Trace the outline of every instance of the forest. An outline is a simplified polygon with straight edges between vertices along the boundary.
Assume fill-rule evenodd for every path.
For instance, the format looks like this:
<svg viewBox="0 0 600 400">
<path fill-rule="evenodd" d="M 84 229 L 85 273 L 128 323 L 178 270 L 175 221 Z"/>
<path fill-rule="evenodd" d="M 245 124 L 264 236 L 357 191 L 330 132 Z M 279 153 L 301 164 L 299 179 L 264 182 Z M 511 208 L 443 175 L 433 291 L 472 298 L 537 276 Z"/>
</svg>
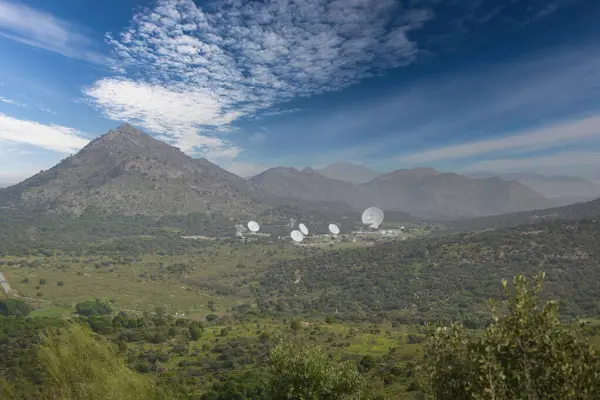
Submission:
<svg viewBox="0 0 600 400">
<path fill-rule="evenodd" d="M 541 221 L 535 224 L 471 233 L 434 232 L 430 235 L 369 246 L 342 242 L 321 248 L 258 241 L 243 243 L 227 237 L 204 240 L 186 240 L 158 220 L 148 225 L 143 217 L 113 218 L 92 213 L 59 223 L 48 217 L 49 231 L 6 217 L 8 228 L 1 234 L 7 239 L 0 265 L 15 293 L 0 300 L 0 397 L 11 399 L 377 399 L 513 399 L 518 398 L 599 399 L 600 365 L 597 351 L 600 347 L 598 280 L 600 225 L 596 219 Z M 61 235 L 71 239 L 59 244 Z"/>
</svg>

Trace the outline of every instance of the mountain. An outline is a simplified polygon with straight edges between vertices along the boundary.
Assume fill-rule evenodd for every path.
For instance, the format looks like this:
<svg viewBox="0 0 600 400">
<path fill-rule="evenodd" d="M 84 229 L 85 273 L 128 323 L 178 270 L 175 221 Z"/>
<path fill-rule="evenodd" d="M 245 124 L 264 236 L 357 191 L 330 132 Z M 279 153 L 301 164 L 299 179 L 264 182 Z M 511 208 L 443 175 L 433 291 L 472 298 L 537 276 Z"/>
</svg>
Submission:
<svg viewBox="0 0 600 400">
<path fill-rule="evenodd" d="M 75 155 L 68 157 L 49 170 L 43 171 L 16 185 L 0 190 L 0 206 L 22 205 L 51 210 L 61 210 L 80 213 L 88 207 L 128 214 L 159 215 L 171 215 L 193 213 L 220 213 L 227 216 L 254 213 L 264 210 L 266 206 L 260 203 L 246 181 L 203 159 L 194 159 L 174 147 L 162 142 L 127 124 L 124 124 L 92 141 Z"/>
<path fill-rule="evenodd" d="M 267 170 L 249 179 L 251 184 L 267 193 L 271 196 L 277 198 L 290 198 L 321 202 L 344 202 L 358 208 L 366 206 L 369 202 L 366 192 L 360 187 L 349 182 L 329 178 L 322 175 L 312 168 L 306 168 L 301 171 L 294 168 L 284 167 L 275 167 Z"/>
<path fill-rule="evenodd" d="M 543 196 L 529 188 L 517 182 L 508 182 L 499 178 L 475 179 L 452 173 L 443 173 L 430 168 L 416 168 L 399 170 L 380 176 L 361 186 L 374 196 L 374 202 L 384 209 L 401 209 L 413 215 L 428 218 L 440 218 L 489 215 L 518 211 L 551 207 L 553 204 Z"/>
<path fill-rule="evenodd" d="M 293 168 L 278 167 L 270 169 L 250 179 L 251 184 L 275 197 L 301 199 L 309 201 L 345 202 L 360 211 L 368 206 L 378 206 L 388 211 L 402 211 L 422 218 L 441 219 L 498 214 L 516 211 L 550 207 L 554 204 L 538 193 L 517 182 L 507 182 L 499 178 L 481 179 L 473 179 L 456 174 L 442 173 L 430 168 L 403 169 L 379 176 L 369 182 L 359 185 L 326 177 L 314 170 L 309 168 L 300 171 Z"/>
<path fill-rule="evenodd" d="M 484 172 L 469 175 L 475 177 L 489 177 L 496 176 L 509 181 L 517 181 L 527 186 L 548 198 L 556 199 L 557 205 L 568 204 L 595 199 L 600 197 L 600 185 L 578 177 L 557 175 L 549 176 L 533 173 L 513 173 L 497 174 Z"/>
<path fill-rule="evenodd" d="M 600 198 L 596 200 L 564 206 L 536 210 L 511 213 L 506 214 L 459 220 L 447 223 L 449 228 L 455 230 L 464 231 L 498 229 L 522 225 L 535 224 L 541 221 L 554 220 L 569 220 L 594 219 L 600 217 Z"/>
<path fill-rule="evenodd" d="M 380 173 L 374 171 L 364 166 L 343 162 L 330 165 L 316 170 L 317 172 L 326 177 L 333 179 L 349 182 L 356 184 L 360 184 L 368 182 L 380 175 Z"/>
</svg>

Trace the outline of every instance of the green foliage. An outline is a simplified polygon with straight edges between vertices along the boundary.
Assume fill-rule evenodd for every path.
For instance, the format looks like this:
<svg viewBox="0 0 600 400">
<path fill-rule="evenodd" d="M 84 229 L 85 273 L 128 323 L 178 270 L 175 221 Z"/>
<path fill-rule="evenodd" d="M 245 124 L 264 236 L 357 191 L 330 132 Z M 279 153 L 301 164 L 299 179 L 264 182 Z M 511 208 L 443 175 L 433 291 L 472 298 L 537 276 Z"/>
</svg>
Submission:
<svg viewBox="0 0 600 400">
<path fill-rule="evenodd" d="M 26 316 L 33 310 L 27 303 L 22 300 L 18 299 L 5 299 L 0 301 L 0 315 L 7 316 Z"/>
<path fill-rule="evenodd" d="M 76 304 L 76 309 L 77 313 L 89 317 L 94 316 L 107 315 L 111 313 L 112 311 L 109 305 L 102 302 L 98 300 L 94 301 L 87 301 Z"/>
<path fill-rule="evenodd" d="M 292 320 L 290 324 L 290 328 L 295 332 L 296 332 L 302 328 L 302 325 L 300 321 L 301 320 L 295 319 L 293 320 Z"/>
<path fill-rule="evenodd" d="M 196 326 L 191 326 L 189 329 L 189 331 L 191 339 L 195 341 L 200 339 L 202 335 L 203 331 L 200 327 Z"/>
<path fill-rule="evenodd" d="M 268 369 L 269 377 L 265 385 L 268 398 L 274 400 L 316 400 L 327 399 L 331 400 L 344 399 L 359 399 L 365 383 L 354 364 L 349 362 L 337 363 L 329 359 L 325 350 L 317 347 L 305 348 L 299 348 L 290 343 L 283 343 L 271 350 Z"/>
<path fill-rule="evenodd" d="M 483 400 L 536 399 L 546 399 L 567 400 L 600 398 L 600 358 L 590 346 L 581 329 L 561 325 L 558 318 L 556 301 L 540 305 L 540 295 L 543 286 L 542 277 L 540 273 L 533 288 L 528 287 L 526 278 L 520 275 L 514 279 L 514 294 L 510 293 L 507 283 L 503 281 L 506 295 L 510 297 L 507 316 L 498 312 L 496 303 L 492 302 L 494 321 L 481 336 L 475 336 L 456 324 L 446 328 L 438 327 L 424 351 L 426 362 L 424 369 L 428 391 L 433 398 L 441 400 L 479 399 Z"/>
<path fill-rule="evenodd" d="M 39 361 L 46 373 L 46 379 L 40 399 L 83 400 L 99 400 L 156 399 L 161 398 L 149 380 L 132 372 L 118 356 L 115 347 L 97 338 L 92 337 L 91 333 L 79 325 L 71 325 L 70 327 L 48 337 L 39 352 Z"/>
<path fill-rule="evenodd" d="M 218 316 L 214 314 L 208 314 L 207 316 L 206 314 L 206 319 L 208 322 L 212 322 L 218 319 Z"/>
<path fill-rule="evenodd" d="M 459 321 L 472 328 L 484 328 L 492 320 L 486 311 L 488 298 L 503 296 L 498 282 L 505 277 L 522 274 L 533 276 L 543 268 L 547 273 L 547 285 L 544 295 L 562 299 L 561 317 L 577 318 L 582 316 L 595 317 L 600 315 L 600 304 L 597 300 L 597 283 L 600 278 L 598 263 L 600 259 L 600 219 L 576 221 L 539 222 L 535 225 L 488 232 L 439 236 L 383 244 L 371 247 L 329 251 L 299 258 L 277 260 L 265 270 L 256 293 L 261 311 L 306 315 L 317 312 L 323 315 L 334 315 L 342 321 L 362 321 L 382 322 L 385 318 L 401 324 L 425 324 L 432 321 L 447 323 Z M 303 278 L 295 283 L 298 276 Z"/>
</svg>

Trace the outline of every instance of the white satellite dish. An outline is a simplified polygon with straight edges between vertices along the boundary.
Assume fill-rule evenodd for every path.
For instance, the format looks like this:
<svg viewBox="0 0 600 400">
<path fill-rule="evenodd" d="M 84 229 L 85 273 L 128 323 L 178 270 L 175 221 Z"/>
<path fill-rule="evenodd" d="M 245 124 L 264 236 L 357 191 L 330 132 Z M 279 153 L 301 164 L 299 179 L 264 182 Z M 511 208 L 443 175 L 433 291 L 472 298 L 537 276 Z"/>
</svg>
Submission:
<svg viewBox="0 0 600 400">
<path fill-rule="evenodd" d="M 303 241 L 304 237 L 304 236 L 301 232 L 297 230 L 293 230 L 290 235 L 293 240 L 298 243 Z"/>
<path fill-rule="evenodd" d="M 248 222 L 248 229 L 253 232 L 258 232 L 260 228 L 259 224 L 255 221 L 252 221 Z"/>
<path fill-rule="evenodd" d="M 330 232 L 334 235 L 338 235 L 340 232 L 340 230 L 338 226 L 334 224 L 330 224 L 329 227 L 328 226 Z"/>
<path fill-rule="evenodd" d="M 303 235 L 308 235 L 308 229 L 305 224 L 301 223 L 299 225 L 299 229 Z"/>
<path fill-rule="evenodd" d="M 384 213 L 380 208 L 376 207 L 370 207 L 365 210 L 362 215 L 362 220 L 363 224 L 368 225 L 372 228 L 378 228 L 381 223 L 383 222 L 384 218 Z"/>
</svg>

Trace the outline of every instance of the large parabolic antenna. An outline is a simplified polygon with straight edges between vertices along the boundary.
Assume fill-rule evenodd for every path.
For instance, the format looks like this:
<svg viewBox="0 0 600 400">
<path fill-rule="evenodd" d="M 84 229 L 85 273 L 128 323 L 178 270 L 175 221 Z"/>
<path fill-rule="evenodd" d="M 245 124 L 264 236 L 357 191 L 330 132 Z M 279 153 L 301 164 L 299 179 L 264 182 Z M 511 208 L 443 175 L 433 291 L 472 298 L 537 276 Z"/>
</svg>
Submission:
<svg viewBox="0 0 600 400">
<path fill-rule="evenodd" d="M 330 224 L 329 227 L 328 226 L 330 232 L 334 235 L 338 235 L 340 232 L 340 230 L 338 226 L 334 224 Z"/>
<path fill-rule="evenodd" d="M 368 225 L 372 228 L 378 228 L 381 223 L 383 222 L 384 218 L 384 213 L 380 208 L 376 207 L 370 207 L 363 212 L 362 216 L 362 220 L 363 224 Z"/>
<path fill-rule="evenodd" d="M 258 232 L 260 228 L 260 225 L 255 221 L 252 221 L 248 222 L 248 229 L 253 232 Z"/>
<path fill-rule="evenodd" d="M 308 229 L 305 224 L 301 223 L 299 225 L 299 229 L 302 234 L 304 235 L 308 235 Z"/>
<path fill-rule="evenodd" d="M 297 230 L 293 230 L 290 235 L 293 240 L 297 243 L 302 242 L 304 238 L 304 236 L 301 232 Z"/>
</svg>

